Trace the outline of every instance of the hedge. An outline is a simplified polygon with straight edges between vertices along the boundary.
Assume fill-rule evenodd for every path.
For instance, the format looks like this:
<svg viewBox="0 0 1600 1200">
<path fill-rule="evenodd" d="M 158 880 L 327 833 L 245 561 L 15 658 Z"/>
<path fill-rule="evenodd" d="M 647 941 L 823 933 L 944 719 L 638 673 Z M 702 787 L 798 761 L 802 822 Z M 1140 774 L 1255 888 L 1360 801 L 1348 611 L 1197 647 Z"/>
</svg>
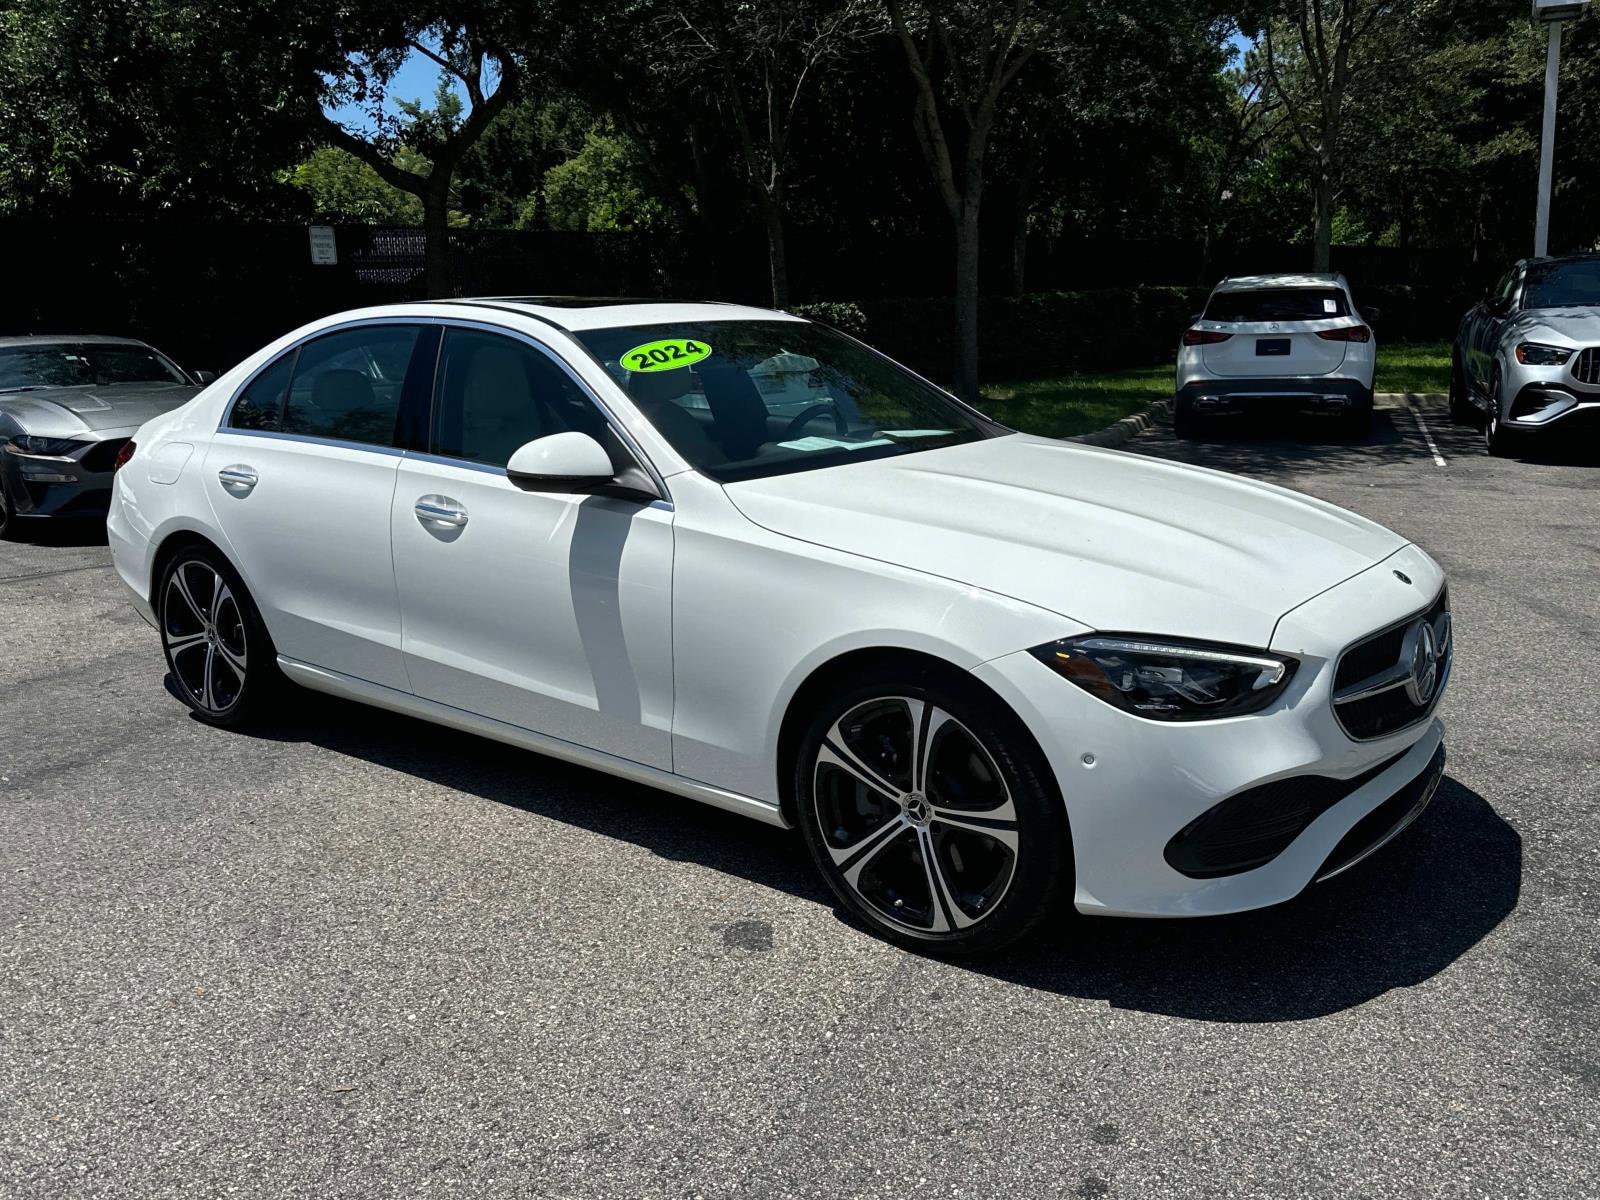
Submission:
<svg viewBox="0 0 1600 1200">
<path fill-rule="evenodd" d="M 1139 287 L 984 297 L 979 306 L 980 367 L 985 380 L 1049 376 L 1071 371 L 1172 362 L 1182 330 L 1207 301 L 1209 288 Z M 794 312 L 841 328 L 930 377 L 944 381 L 954 376 L 954 304 L 948 299 L 911 298 L 795 305 Z M 1458 319 L 1472 301 L 1445 287 L 1390 286 L 1355 289 L 1357 304 L 1381 310 L 1376 325 L 1380 341 L 1442 340 L 1452 335 Z"/>
</svg>

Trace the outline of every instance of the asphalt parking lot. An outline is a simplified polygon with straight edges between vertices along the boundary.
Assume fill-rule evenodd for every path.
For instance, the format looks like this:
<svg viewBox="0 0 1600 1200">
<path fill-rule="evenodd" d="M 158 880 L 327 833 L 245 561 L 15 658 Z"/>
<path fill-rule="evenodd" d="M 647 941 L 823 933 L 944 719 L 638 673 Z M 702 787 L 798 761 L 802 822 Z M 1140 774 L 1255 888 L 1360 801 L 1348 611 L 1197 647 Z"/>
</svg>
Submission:
<svg viewBox="0 0 1600 1200">
<path fill-rule="evenodd" d="M 794 837 L 574 767 L 342 702 L 301 695 L 275 725 L 248 736 L 200 725 L 166 692 L 157 637 L 125 606 L 102 539 L 61 534 L 0 552 L 0 1195 L 691 1197 L 1148 1196 L 1580 1197 L 1600 1195 L 1600 706 L 1591 654 L 1600 654 L 1600 459 L 1592 450 L 1499 461 L 1425 402 L 1382 408 L 1372 439 L 1358 445 L 1280 433 L 1183 445 L 1157 427 L 1130 449 L 1219 466 L 1310 492 L 1386 523 L 1434 553 L 1452 577 L 1459 661 L 1442 713 L 1450 729 L 1448 778 L 1425 818 L 1383 854 L 1282 909 L 1203 923 L 1068 920 L 1054 938 L 1000 959 L 963 966 L 915 957 L 872 939 L 837 913 Z"/>
</svg>

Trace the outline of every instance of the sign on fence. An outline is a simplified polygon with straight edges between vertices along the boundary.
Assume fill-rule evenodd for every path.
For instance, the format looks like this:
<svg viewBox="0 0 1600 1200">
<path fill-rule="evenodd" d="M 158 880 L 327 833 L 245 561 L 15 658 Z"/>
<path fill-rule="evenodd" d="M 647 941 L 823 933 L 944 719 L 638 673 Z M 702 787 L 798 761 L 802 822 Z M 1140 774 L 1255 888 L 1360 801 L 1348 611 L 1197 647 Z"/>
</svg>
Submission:
<svg viewBox="0 0 1600 1200">
<path fill-rule="evenodd" d="M 334 227 L 313 225 L 308 227 L 311 259 L 312 265 L 337 265 L 337 251 Z"/>
</svg>

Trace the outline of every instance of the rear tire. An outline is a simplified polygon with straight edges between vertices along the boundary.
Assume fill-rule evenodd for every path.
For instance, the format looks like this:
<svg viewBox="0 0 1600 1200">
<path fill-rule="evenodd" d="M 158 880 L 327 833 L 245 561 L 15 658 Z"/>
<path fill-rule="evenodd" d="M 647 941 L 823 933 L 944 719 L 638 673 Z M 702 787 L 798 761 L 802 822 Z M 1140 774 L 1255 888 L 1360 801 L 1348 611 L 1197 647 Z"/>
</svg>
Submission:
<svg viewBox="0 0 1600 1200">
<path fill-rule="evenodd" d="M 1180 396 L 1175 400 L 1173 416 L 1173 429 L 1175 437 L 1181 440 L 1195 440 L 1202 434 L 1202 420 L 1194 410 L 1192 401 Z"/>
<path fill-rule="evenodd" d="M 256 718 L 281 682 L 274 648 L 258 610 L 238 574 L 219 551 L 203 544 L 182 548 L 163 571 L 155 600 L 164 654 L 179 695 L 201 721 L 223 727 L 238 727 Z"/>
<path fill-rule="evenodd" d="M 1370 390 L 1358 397 L 1354 407 L 1344 416 L 1344 428 L 1348 437 L 1364 440 L 1370 436 L 1374 419 L 1374 399 Z"/>
<path fill-rule="evenodd" d="M 869 671 L 822 703 L 800 743 L 792 769 L 797 820 L 813 860 L 842 905 L 880 937 L 912 950 L 954 956 L 993 952 L 1022 938 L 1068 908 L 1073 892 L 1073 860 L 1066 813 L 1047 760 L 1022 723 L 987 692 L 956 674 L 899 667 Z"/>
</svg>

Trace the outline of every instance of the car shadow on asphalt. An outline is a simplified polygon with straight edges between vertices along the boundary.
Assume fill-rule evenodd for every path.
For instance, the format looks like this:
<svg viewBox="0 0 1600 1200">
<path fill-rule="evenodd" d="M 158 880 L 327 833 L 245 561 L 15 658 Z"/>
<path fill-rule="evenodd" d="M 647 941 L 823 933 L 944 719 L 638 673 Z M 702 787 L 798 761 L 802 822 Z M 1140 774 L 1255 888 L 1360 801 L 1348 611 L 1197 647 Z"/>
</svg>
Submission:
<svg viewBox="0 0 1600 1200">
<path fill-rule="evenodd" d="M 1413 414 L 1403 409 L 1377 409 L 1370 434 L 1358 438 L 1345 435 L 1331 419 L 1288 415 L 1273 417 L 1216 419 L 1205 426 L 1197 438 L 1178 440 L 1167 423 L 1126 447 L 1137 452 L 1158 454 L 1164 458 L 1254 476 L 1285 470 L 1339 471 L 1419 461 L 1432 462 L 1425 445 L 1417 433 Z"/>
<path fill-rule="evenodd" d="M 15 540 L 28 544 L 46 547 L 76 548 L 108 545 L 105 519 L 76 518 L 18 519 Z"/>
<path fill-rule="evenodd" d="M 997 957 L 957 961 L 956 967 L 1027 988 L 1144 1011 L 1212 1022 L 1268 1022 L 1313 1019 L 1359 1005 L 1392 989 L 1421 984 L 1464 956 L 1517 906 L 1522 874 L 1522 840 L 1483 797 L 1447 775 L 1427 813 L 1374 858 L 1276 908 L 1230 917 L 1167 921 L 1090 918 L 1067 914 L 1045 934 Z M 313 744 L 522 811 L 634 844 L 666 859 L 692 863 L 817 903 L 854 927 L 818 875 L 797 836 L 666 793 L 468 734 L 437 740 L 431 725 L 355 703 L 307 692 L 292 716 L 247 735 Z"/>
</svg>

